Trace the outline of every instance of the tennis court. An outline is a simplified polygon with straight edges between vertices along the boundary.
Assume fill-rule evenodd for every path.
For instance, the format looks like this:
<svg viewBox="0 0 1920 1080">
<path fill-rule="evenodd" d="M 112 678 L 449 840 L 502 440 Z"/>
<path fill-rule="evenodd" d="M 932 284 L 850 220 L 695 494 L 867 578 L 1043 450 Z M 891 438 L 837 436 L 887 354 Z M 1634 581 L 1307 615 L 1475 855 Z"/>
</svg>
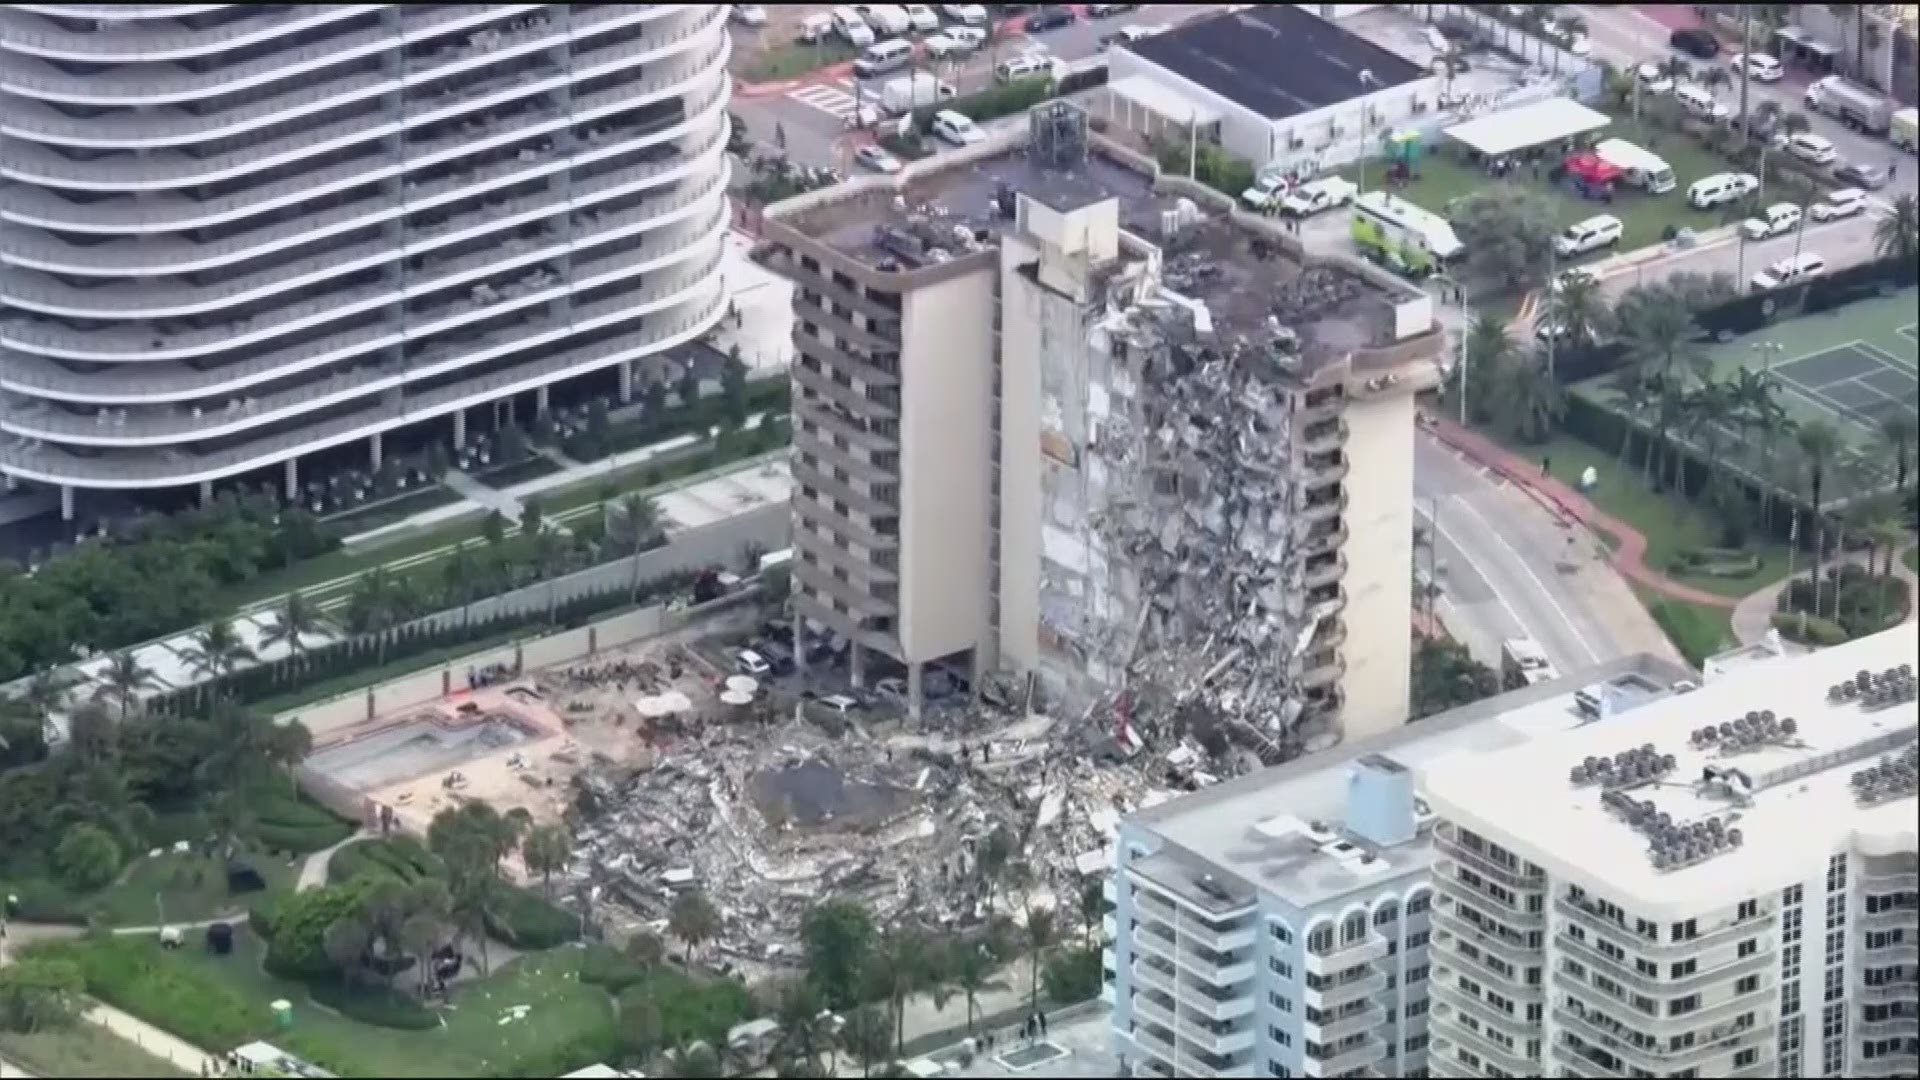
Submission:
<svg viewBox="0 0 1920 1080">
<path fill-rule="evenodd" d="M 1912 416 L 1920 413 L 1920 378 L 1913 364 L 1867 341 L 1853 341 L 1773 366 L 1772 372 L 1788 391 L 1832 414 L 1836 421 L 1876 430 L 1886 420 L 1903 413 Z"/>
</svg>

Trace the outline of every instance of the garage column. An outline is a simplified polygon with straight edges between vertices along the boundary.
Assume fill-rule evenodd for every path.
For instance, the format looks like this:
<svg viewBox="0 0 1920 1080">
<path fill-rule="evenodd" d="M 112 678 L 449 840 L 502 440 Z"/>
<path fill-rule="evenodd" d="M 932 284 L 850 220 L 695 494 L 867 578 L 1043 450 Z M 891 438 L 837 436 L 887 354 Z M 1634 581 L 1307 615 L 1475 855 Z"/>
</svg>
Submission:
<svg viewBox="0 0 1920 1080">
<path fill-rule="evenodd" d="M 808 658 L 806 653 L 805 624 L 804 618 L 796 614 L 793 621 L 792 646 L 797 671 L 804 677 L 808 671 Z"/>
<path fill-rule="evenodd" d="M 70 485 L 60 485 L 60 506 L 62 521 L 73 521 L 75 514 L 75 499 L 74 488 Z"/>
<path fill-rule="evenodd" d="M 199 499 L 202 507 L 210 506 L 213 501 L 214 495 L 213 484 L 211 480 L 205 480 L 199 483 Z"/>
<path fill-rule="evenodd" d="M 849 661 L 850 669 L 850 684 L 855 689 L 863 689 L 864 681 L 864 647 L 856 640 L 850 643 Z"/>
<path fill-rule="evenodd" d="M 466 438 L 466 410 L 463 408 L 454 410 L 453 417 L 454 430 L 453 437 L 453 445 L 456 450 L 464 449 Z"/>
<path fill-rule="evenodd" d="M 908 675 L 907 680 L 908 714 L 910 719 L 917 722 L 922 718 L 923 706 L 923 685 L 924 663 L 909 663 L 907 667 Z"/>
<path fill-rule="evenodd" d="M 371 467 L 377 471 L 383 466 L 383 448 L 382 433 L 375 432 L 370 438 L 370 457 Z"/>
<path fill-rule="evenodd" d="M 299 496 L 297 459 L 290 458 L 284 463 L 285 481 L 285 496 L 290 502 L 297 501 Z"/>
<path fill-rule="evenodd" d="M 617 366 L 618 378 L 618 394 L 621 404 L 631 404 L 634 396 L 634 366 L 632 361 L 623 362 Z"/>
<path fill-rule="evenodd" d="M 536 416 L 545 416 L 549 410 L 550 404 L 550 385 L 541 385 L 536 390 Z"/>
</svg>

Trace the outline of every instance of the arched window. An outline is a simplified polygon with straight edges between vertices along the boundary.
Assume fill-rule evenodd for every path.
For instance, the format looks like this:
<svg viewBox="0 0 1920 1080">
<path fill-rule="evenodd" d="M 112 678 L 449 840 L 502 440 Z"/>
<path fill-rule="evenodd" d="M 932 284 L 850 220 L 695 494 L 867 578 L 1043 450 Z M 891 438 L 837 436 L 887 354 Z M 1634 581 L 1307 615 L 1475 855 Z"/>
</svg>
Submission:
<svg viewBox="0 0 1920 1080">
<path fill-rule="evenodd" d="M 1356 912 L 1344 918 L 1341 931 L 1341 939 L 1343 944 L 1353 944 L 1359 942 L 1365 937 L 1367 928 L 1367 918 L 1363 912 Z"/>
<path fill-rule="evenodd" d="M 1309 934 L 1307 943 L 1309 950 L 1318 953 L 1326 953 L 1332 948 L 1334 941 L 1334 927 L 1329 923 L 1323 923 L 1314 927 Z"/>
</svg>

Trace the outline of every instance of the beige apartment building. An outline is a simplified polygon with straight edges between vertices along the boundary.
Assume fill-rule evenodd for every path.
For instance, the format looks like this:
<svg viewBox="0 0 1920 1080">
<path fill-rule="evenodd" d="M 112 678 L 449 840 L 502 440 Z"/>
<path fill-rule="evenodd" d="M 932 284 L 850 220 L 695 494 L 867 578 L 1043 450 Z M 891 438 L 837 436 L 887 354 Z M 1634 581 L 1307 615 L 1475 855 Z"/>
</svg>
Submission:
<svg viewBox="0 0 1920 1080">
<path fill-rule="evenodd" d="M 853 641 L 855 679 L 871 678 L 877 654 L 902 667 L 916 709 L 927 664 L 1015 675 L 1067 715 L 1102 707 L 1136 719 L 1172 702 L 1201 701 L 1236 719 L 1241 738 L 1272 758 L 1289 756 L 1322 731 L 1364 734 L 1405 722 L 1409 649 L 1413 393 L 1434 382 L 1439 342 L 1426 296 L 1361 268 L 1303 260 L 1278 237 L 1156 189 L 1139 165 L 1086 131 L 1084 114 L 1064 103 L 1035 111 L 1029 127 L 911 167 L 903 177 L 867 177 L 775 207 L 764 233 L 795 289 L 795 593 L 799 614 Z"/>
</svg>

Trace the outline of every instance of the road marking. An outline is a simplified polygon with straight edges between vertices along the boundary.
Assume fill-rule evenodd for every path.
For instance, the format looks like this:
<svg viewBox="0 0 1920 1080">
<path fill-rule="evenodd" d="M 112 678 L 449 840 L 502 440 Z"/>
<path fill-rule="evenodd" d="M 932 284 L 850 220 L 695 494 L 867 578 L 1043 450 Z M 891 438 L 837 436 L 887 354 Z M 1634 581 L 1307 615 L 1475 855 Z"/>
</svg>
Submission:
<svg viewBox="0 0 1920 1080">
<path fill-rule="evenodd" d="M 1435 524 L 1439 535 L 1449 543 L 1456 552 L 1460 554 L 1488 588 L 1500 606 L 1519 629 L 1521 636 L 1531 638 L 1533 633 L 1469 549 L 1458 541 L 1443 525 Z M 1463 504 L 1464 500 L 1457 496 L 1449 495 L 1447 499 L 1453 502 Z"/>
<path fill-rule="evenodd" d="M 1591 663 L 1598 663 L 1601 657 L 1561 605 L 1528 564 L 1497 530 L 1465 500 L 1461 500 L 1461 507 L 1486 526 L 1489 534 L 1512 558 L 1514 562 L 1536 587 L 1584 651 L 1588 653 Z"/>
<path fill-rule="evenodd" d="M 854 113 L 859 101 L 850 91 L 855 84 L 847 80 L 839 80 L 834 85 L 816 84 L 789 92 L 786 96 L 842 120 Z"/>
</svg>

